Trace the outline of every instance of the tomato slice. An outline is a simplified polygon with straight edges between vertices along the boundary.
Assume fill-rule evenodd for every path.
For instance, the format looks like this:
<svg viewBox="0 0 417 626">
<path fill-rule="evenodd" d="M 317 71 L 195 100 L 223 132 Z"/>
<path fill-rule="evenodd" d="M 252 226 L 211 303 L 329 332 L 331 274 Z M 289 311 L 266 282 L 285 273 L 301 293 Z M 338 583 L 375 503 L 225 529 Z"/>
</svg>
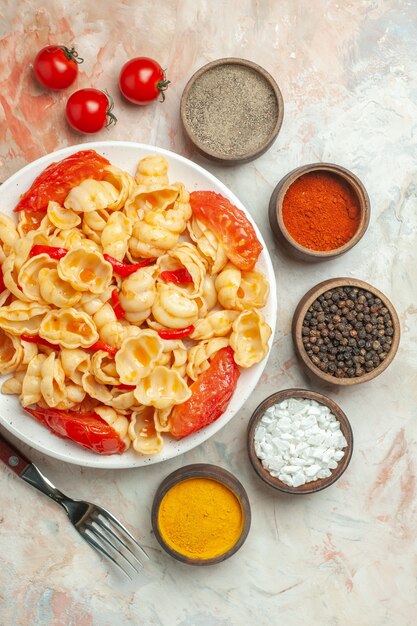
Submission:
<svg viewBox="0 0 417 626">
<path fill-rule="evenodd" d="M 210 191 L 195 191 L 190 194 L 190 203 L 194 216 L 211 229 L 221 242 L 229 259 L 241 270 L 252 270 L 263 248 L 256 235 L 255 230 L 243 211 L 234 206 L 229 200 L 220 194 Z"/>
<path fill-rule="evenodd" d="M 73 154 L 58 162 L 50 164 L 35 180 L 27 192 L 22 195 L 14 211 L 19 211 L 24 210 L 29 212 L 46 211 L 49 201 L 52 200 L 62 204 L 71 189 L 79 184 L 84 180 L 88 178 L 93 178 L 100 181 L 103 176 L 104 169 L 110 162 L 93 150 L 84 150 Z"/>
<path fill-rule="evenodd" d="M 65 411 L 52 408 L 42 408 L 37 406 L 33 409 L 28 408 L 24 409 L 46 426 L 54 433 L 59 436 L 64 438 L 68 438 L 86 448 L 100 454 L 107 455 L 115 454 L 124 452 L 126 448 L 125 444 L 121 439 L 116 431 L 97 414 L 93 412 L 89 412 Z"/>
<path fill-rule="evenodd" d="M 227 407 L 237 385 L 240 372 L 234 360 L 234 353 L 231 347 L 227 347 L 218 351 L 212 360 L 208 369 L 202 373 L 191 386 L 192 394 L 188 401 L 180 405 L 175 406 L 170 417 L 171 426 L 170 431 L 173 436 L 180 439 L 210 424 L 220 417 Z"/>
</svg>

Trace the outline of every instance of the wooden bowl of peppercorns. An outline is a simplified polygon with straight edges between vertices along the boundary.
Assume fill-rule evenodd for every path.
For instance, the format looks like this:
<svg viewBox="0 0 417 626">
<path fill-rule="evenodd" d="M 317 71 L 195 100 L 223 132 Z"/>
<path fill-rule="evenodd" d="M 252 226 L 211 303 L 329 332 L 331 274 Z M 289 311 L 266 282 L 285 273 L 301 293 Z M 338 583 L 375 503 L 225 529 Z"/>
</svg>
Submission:
<svg viewBox="0 0 417 626">
<path fill-rule="evenodd" d="M 373 379 L 385 370 L 392 361 L 398 349 L 400 338 L 400 324 L 396 311 L 387 297 L 372 285 L 358 279 L 346 278 L 337 278 L 321 282 L 306 293 L 297 306 L 293 317 L 292 328 L 293 339 L 297 355 L 309 373 L 325 382 L 337 385 L 352 385 L 366 382 Z"/>
<path fill-rule="evenodd" d="M 287 174 L 277 185 L 272 193 L 269 205 L 269 219 L 271 228 L 278 243 L 291 254 L 302 261 L 317 262 L 333 259 L 347 252 L 360 241 L 367 229 L 370 219 L 370 202 L 368 194 L 362 182 L 353 172 L 336 164 L 328 163 L 314 163 L 296 168 Z"/>
</svg>

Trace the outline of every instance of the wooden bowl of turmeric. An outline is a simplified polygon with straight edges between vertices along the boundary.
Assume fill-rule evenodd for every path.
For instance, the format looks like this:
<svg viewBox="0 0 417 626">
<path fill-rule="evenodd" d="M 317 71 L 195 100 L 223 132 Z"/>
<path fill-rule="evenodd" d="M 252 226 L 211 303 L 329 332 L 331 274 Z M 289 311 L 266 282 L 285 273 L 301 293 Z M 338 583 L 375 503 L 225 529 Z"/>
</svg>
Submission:
<svg viewBox="0 0 417 626">
<path fill-rule="evenodd" d="M 248 496 L 242 484 L 228 471 L 215 465 L 205 464 L 192 464 L 179 469 L 166 477 L 157 490 L 154 498 L 151 517 L 153 530 L 159 543 L 170 556 L 184 563 L 194 565 L 211 565 L 222 562 L 237 552 L 244 542 L 250 529 L 251 513 Z"/>
<path fill-rule="evenodd" d="M 287 174 L 277 185 L 271 197 L 269 208 L 270 225 L 277 240 L 285 249 L 301 260 L 315 262 L 335 258 L 345 253 L 358 243 L 368 227 L 370 218 L 370 202 L 366 189 L 356 175 L 341 166 L 329 163 L 316 163 L 299 167 Z"/>
</svg>

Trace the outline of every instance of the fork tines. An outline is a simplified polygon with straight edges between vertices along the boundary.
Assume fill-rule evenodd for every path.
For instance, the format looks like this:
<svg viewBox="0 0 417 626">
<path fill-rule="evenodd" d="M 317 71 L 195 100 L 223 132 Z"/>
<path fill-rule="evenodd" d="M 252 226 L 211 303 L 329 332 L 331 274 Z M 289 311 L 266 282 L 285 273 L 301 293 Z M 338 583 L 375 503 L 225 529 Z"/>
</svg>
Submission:
<svg viewBox="0 0 417 626">
<path fill-rule="evenodd" d="M 103 555 L 107 557 L 127 575 L 132 580 L 132 572 L 138 573 L 143 566 L 143 561 L 149 560 L 149 556 L 125 527 L 112 515 L 108 511 L 100 510 L 96 510 L 90 515 L 78 529 L 84 539 L 99 551 Z M 139 559 L 137 552 L 141 555 Z"/>
</svg>

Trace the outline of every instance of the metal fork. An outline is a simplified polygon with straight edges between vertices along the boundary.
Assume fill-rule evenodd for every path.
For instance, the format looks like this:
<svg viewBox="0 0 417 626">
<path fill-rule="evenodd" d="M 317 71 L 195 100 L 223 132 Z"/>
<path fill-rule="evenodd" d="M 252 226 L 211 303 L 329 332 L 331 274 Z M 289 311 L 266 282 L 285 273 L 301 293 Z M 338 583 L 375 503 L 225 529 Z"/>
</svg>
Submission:
<svg viewBox="0 0 417 626">
<path fill-rule="evenodd" d="M 61 505 L 65 510 L 71 522 L 75 528 L 86 541 L 100 553 L 109 559 L 132 580 L 133 572 L 139 573 L 138 567 L 143 567 L 143 562 L 149 560 L 149 557 L 132 535 L 113 515 L 98 505 L 85 501 L 71 499 L 56 488 L 48 478 L 42 474 L 38 467 L 29 460 L 0 434 L 0 458 L 11 470 L 28 483 Z"/>
</svg>

